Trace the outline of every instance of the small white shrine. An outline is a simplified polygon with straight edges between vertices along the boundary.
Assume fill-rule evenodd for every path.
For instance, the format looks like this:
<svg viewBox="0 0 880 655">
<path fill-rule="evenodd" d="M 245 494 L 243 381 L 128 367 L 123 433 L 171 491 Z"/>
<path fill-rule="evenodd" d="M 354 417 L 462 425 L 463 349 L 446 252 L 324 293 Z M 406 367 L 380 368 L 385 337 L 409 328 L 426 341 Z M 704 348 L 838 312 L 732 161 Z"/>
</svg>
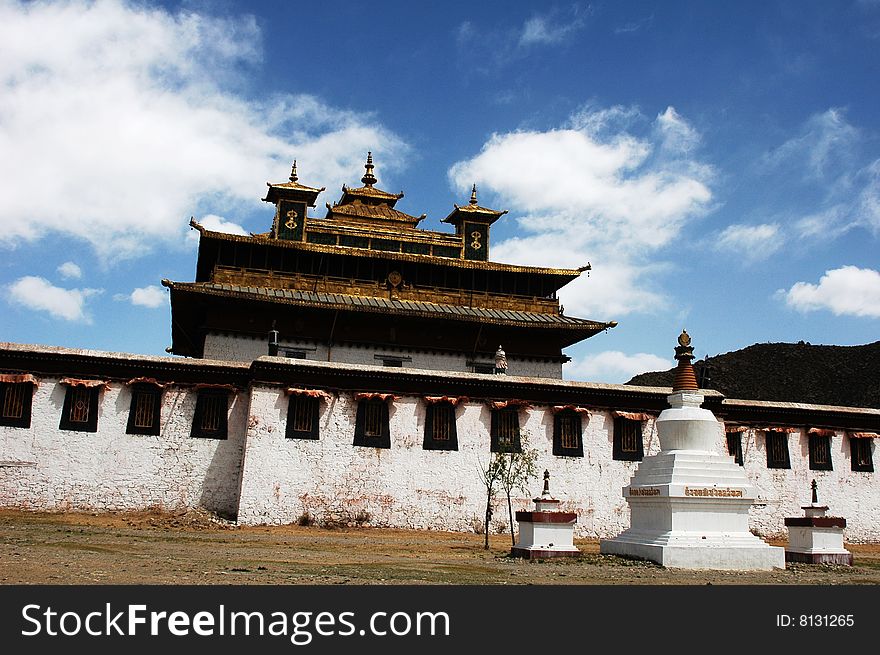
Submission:
<svg viewBox="0 0 880 655">
<path fill-rule="evenodd" d="M 786 561 L 817 564 L 853 565 L 853 555 L 844 548 L 843 531 L 846 526 L 846 518 L 826 516 L 828 505 L 819 505 L 816 479 L 811 483 L 812 493 L 811 503 L 801 507 L 805 512 L 804 517 L 787 517 L 784 521 L 789 533 L 789 543 L 785 550 Z"/>
<path fill-rule="evenodd" d="M 580 551 L 573 543 L 574 526 L 577 519 L 576 513 L 559 511 L 560 501 L 552 496 L 549 489 L 549 470 L 544 470 L 544 487 L 541 496 L 533 499 L 535 511 L 517 511 L 515 515 L 519 528 L 518 541 L 511 551 L 511 555 L 532 559 L 579 555 Z"/>
<path fill-rule="evenodd" d="M 671 407 L 662 412 L 656 422 L 661 452 L 644 458 L 623 494 L 630 507 L 632 526 L 613 539 L 600 541 L 600 553 L 651 560 L 670 568 L 734 570 L 766 570 L 785 567 L 785 553 L 783 547 L 772 547 L 749 531 L 749 509 L 757 495 L 742 469 L 726 451 L 723 455 L 716 452 L 721 427 L 713 413 L 701 407 L 704 397 L 699 391 L 692 364 L 693 352 L 687 332 L 683 330 L 675 350 L 678 363 L 673 384 L 673 393 L 666 397 Z"/>
</svg>

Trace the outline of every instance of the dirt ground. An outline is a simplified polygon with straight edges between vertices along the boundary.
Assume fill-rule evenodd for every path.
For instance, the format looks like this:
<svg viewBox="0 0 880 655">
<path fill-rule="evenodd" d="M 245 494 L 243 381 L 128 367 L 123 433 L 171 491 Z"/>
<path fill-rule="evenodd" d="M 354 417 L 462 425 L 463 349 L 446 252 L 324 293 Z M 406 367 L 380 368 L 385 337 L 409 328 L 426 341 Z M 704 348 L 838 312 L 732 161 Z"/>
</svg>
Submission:
<svg viewBox="0 0 880 655">
<path fill-rule="evenodd" d="M 880 584 L 880 545 L 847 545 L 854 555 L 853 567 L 795 564 L 770 572 L 673 571 L 652 563 L 601 555 L 596 540 L 575 540 L 583 556 L 533 562 L 509 557 L 510 535 L 491 535 L 489 551 L 483 550 L 483 535 L 364 527 L 334 529 L 300 525 L 249 527 L 237 526 L 200 511 L 176 514 L 144 513 L 37 513 L 0 510 L 0 584 L 242 584 L 454 584 L 458 585 L 535 584 L 675 585 L 714 584 L 829 585 Z"/>
</svg>

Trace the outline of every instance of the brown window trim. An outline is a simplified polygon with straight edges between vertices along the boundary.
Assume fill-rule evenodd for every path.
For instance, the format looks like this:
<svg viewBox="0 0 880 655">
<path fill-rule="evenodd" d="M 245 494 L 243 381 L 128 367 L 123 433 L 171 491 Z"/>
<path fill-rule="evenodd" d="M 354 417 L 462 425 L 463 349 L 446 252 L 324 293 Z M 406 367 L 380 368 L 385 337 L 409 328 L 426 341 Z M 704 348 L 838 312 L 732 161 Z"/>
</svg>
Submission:
<svg viewBox="0 0 880 655">
<path fill-rule="evenodd" d="M 557 412 L 554 416 L 553 439 L 553 455 L 558 456 L 583 457 L 583 423 L 581 414 L 573 410 L 569 409 Z M 575 445 L 571 446 L 563 443 L 563 428 L 567 424 L 574 427 L 575 435 Z"/>
<path fill-rule="evenodd" d="M 513 452 L 517 453 L 522 452 L 520 435 L 519 412 L 519 407 L 515 405 L 492 410 L 491 418 L 490 433 L 491 439 L 490 448 L 491 452 Z M 506 427 L 511 428 L 513 435 L 502 435 L 501 431 Z M 510 443 L 505 443 L 508 439 Z M 505 437 L 503 441 L 501 437 Z"/>
<path fill-rule="evenodd" d="M 319 440 L 320 398 L 301 394 L 290 394 L 289 399 L 285 437 L 289 439 L 298 439 Z"/>
<path fill-rule="evenodd" d="M 33 382 L 0 382 L 0 426 L 20 428 L 29 428 L 31 424 L 33 393 L 35 388 Z"/>
<path fill-rule="evenodd" d="M 780 469 L 791 469 L 790 456 L 787 432 L 773 431 L 765 431 L 765 448 L 766 452 L 767 468 Z"/>
<path fill-rule="evenodd" d="M 446 401 L 427 403 L 423 444 L 423 450 L 434 450 L 457 451 L 458 447 L 455 406 L 452 402 Z M 438 438 L 438 433 L 441 435 L 445 434 L 445 439 Z M 445 425 L 438 424 L 441 420 Z"/>
<path fill-rule="evenodd" d="M 191 431 L 191 438 L 202 438 L 224 440 L 228 438 L 229 391 L 225 389 L 217 389 L 205 388 L 199 390 L 196 402 Z M 214 427 L 205 427 L 206 412 L 216 412 L 216 423 Z"/>
<path fill-rule="evenodd" d="M 64 430 L 97 433 L 99 397 L 102 386 L 91 386 L 67 385 L 66 389 L 61 418 L 59 424 L 59 429 Z M 74 420 L 72 413 L 74 409 L 73 403 L 80 401 L 85 397 L 88 404 L 86 411 L 86 421 Z"/>
<path fill-rule="evenodd" d="M 613 442 L 612 455 L 614 460 L 625 461 L 641 461 L 644 456 L 644 452 L 643 421 L 618 416 L 614 417 L 613 432 Z M 628 431 L 634 432 L 634 448 L 630 449 L 624 449 L 624 433 Z"/>
<path fill-rule="evenodd" d="M 808 435 L 809 465 L 810 470 L 833 470 L 831 446 L 831 437 L 814 434 Z"/>
<path fill-rule="evenodd" d="M 363 399 L 358 401 L 353 446 L 373 447 L 387 449 L 391 449 L 388 401 L 377 398 Z M 374 430 L 368 431 L 368 421 L 376 423 L 372 426 Z"/>
<path fill-rule="evenodd" d="M 131 386 L 131 398 L 128 421 L 126 429 L 126 434 L 132 434 L 156 436 L 160 435 L 161 427 L 162 387 L 148 383 L 136 383 Z M 150 413 L 152 420 L 151 425 L 138 425 L 138 419 L 139 409 Z M 138 404 L 144 402 L 146 407 Z"/>
<path fill-rule="evenodd" d="M 735 463 L 744 467 L 742 449 L 742 432 L 727 432 L 726 435 L 728 454 L 734 457 Z"/>
<path fill-rule="evenodd" d="M 869 438 L 850 438 L 851 470 L 858 472 L 874 472 L 873 457 L 873 439 Z M 863 454 L 867 454 L 866 459 L 859 456 Z M 859 459 L 865 459 L 868 461 L 860 463 Z M 859 453 L 860 449 L 865 449 L 866 452 Z"/>
</svg>

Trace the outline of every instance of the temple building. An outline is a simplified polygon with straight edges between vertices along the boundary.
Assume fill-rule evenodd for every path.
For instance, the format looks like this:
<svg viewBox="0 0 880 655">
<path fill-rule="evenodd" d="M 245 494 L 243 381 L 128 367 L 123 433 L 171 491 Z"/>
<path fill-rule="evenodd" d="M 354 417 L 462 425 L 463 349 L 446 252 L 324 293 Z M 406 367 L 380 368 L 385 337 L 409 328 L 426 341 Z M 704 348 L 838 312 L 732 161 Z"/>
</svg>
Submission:
<svg viewBox="0 0 880 655">
<path fill-rule="evenodd" d="M 368 153 L 361 188 L 343 186 L 340 201 L 327 205 L 324 218 L 309 215 L 323 189 L 300 184 L 295 161 L 288 182 L 269 184 L 265 200 L 276 207 L 270 231 L 243 236 L 210 231 L 192 220 L 200 236 L 195 282 L 162 281 L 170 290 L 172 313 L 172 353 L 197 358 L 249 361 L 267 353 L 267 333 L 278 333 L 277 354 L 293 358 L 450 371 L 493 372 L 495 350 L 502 345 L 510 362 L 524 376 L 561 378 L 565 348 L 617 324 L 564 316 L 556 291 L 590 268 L 589 264 L 574 270 L 510 265 L 489 261 L 491 226 L 506 213 L 480 206 L 475 185 L 468 204 L 455 207 L 442 221 L 455 227 L 454 234 L 418 228 L 425 215 L 413 216 L 395 207 L 404 195 L 378 189 L 372 156 Z"/>
<path fill-rule="evenodd" d="M 0 507 L 49 511 L 183 510 L 200 507 L 249 525 L 308 522 L 481 532 L 486 514 L 486 492 L 480 471 L 498 451 L 537 450 L 536 466 L 552 477 L 561 513 L 575 516 L 574 537 L 611 538 L 630 527 L 630 508 L 622 492 L 644 459 L 661 453 L 662 419 L 671 390 L 666 382 L 621 385 L 560 379 L 565 348 L 616 324 L 565 316 L 555 294 L 589 267 L 571 270 L 506 265 L 489 261 L 490 229 L 505 213 L 480 206 L 475 187 L 468 204 L 456 207 L 443 221 L 454 227 L 454 234 L 419 229 L 422 219 L 396 209 L 402 195 L 379 190 L 369 154 L 361 188 L 346 188 L 322 219 L 309 215 L 322 189 L 300 185 L 295 163 L 288 182 L 269 185 L 265 200 L 276 207 L 269 232 L 240 236 L 210 231 L 193 221 L 200 238 L 195 282 L 162 281 L 170 289 L 172 356 L 151 356 L 0 342 Z M 785 518 L 801 512 L 806 481 L 815 478 L 825 491 L 823 500 L 847 518 L 846 541 L 880 541 L 880 484 L 874 464 L 880 431 L 880 408 L 817 400 L 759 399 L 703 388 L 701 406 L 711 413 L 702 444 L 730 469 L 738 466 L 755 494 L 748 511 L 748 530 L 763 537 L 785 537 Z M 489 529 L 496 533 L 508 530 L 500 497 Z M 513 499 L 516 509 L 529 508 L 541 482 L 535 479 L 530 492 Z"/>
</svg>

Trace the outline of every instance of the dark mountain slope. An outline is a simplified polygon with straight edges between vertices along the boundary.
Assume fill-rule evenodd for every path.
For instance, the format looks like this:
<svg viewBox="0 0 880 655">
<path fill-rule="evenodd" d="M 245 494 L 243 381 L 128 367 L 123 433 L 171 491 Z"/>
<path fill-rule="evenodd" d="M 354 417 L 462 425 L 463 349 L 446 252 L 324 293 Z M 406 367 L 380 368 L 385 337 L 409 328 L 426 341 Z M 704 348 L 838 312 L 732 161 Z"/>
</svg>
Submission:
<svg viewBox="0 0 880 655">
<path fill-rule="evenodd" d="M 696 361 L 694 367 L 701 387 L 715 389 L 730 398 L 880 408 L 880 341 L 869 344 L 856 346 L 813 345 L 806 343 L 770 343 L 756 344 L 743 349 Z M 668 371 L 643 373 L 632 378 L 627 384 L 649 386 L 672 386 L 673 368 Z"/>
</svg>

